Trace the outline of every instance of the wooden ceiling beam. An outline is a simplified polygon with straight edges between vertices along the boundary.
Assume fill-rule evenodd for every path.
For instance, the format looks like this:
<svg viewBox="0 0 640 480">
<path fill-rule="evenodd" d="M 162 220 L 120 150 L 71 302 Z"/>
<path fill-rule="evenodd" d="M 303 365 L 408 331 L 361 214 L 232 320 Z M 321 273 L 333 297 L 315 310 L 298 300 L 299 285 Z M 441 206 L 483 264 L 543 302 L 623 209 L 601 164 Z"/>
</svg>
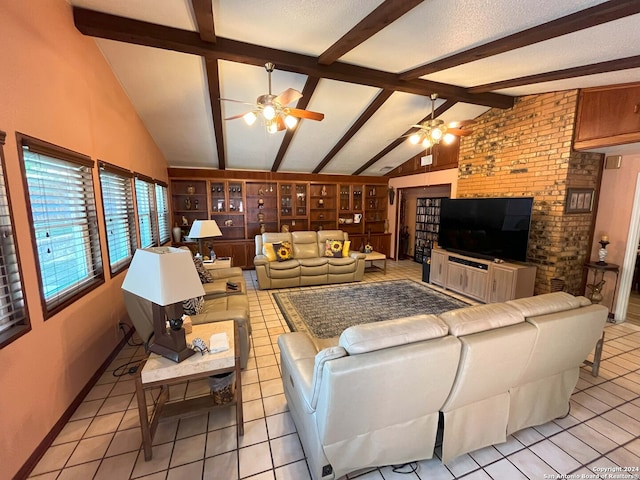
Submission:
<svg viewBox="0 0 640 480">
<path fill-rule="evenodd" d="M 205 63 L 210 101 L 217 152 L 218 160 L 218 168 L 223 171 L 226 167 L 226 163 L 225 146 L 223 130 L 223 119 L 220 98 L 220 89 L 218 63 L 217 59 L 205 59 Z"/>
<path fill-rule="evenodd" d="M 316 167 L 312 172 L 315 174 L 320 173 L 335 156 L 365 124 L 371 117 L 390 97 L 394 92 L 391 90 L 382 90 L 377 96 L 343 136 Z"/>
<path fill-rule="evenodd" d="M 469 88 L 469 92 L 479 93 L 532 84 L 559 80 L 628 69 L 636 68 L 640 67 L 640 56 L 635 56 L 602 62 L 576 67 L 537 74 L 481 85 Z"/>
<path fill-rule="evenodd" d="M 293 138 L 298 129 L 297 125 L 295 128 L 286 130 L 285 134 L 272 166 L 271 172 L 277 172 Z M 300 109 L 306 109 L 320 80 L 318 77 L 308 77 L 302 92 L 302 96 L 298 101 L 295 108 Z M 302 122 L 306 120 L 300 118 L 298 125 Z"/>
<path fill-rule="evenodd" d="M 352 175 L 359 175 L 365 171 L 386 155 L 392 151 L 403 142 L 406 141 L 406 137 L 418 131 L 420 128 L 412 127 L 398 138 L 393 141 L 386 147 L 355 171 Z M 447 100 L 434 110 L 434 118 L 437 118 L 456 104 L 457 102 L 451 100 Z M 431 119 L 431 113 L 416 123 L 421 125 L 421 123 Z"/>
<path fill-rule="evenodd" d="M 339 62 L 327 66 L 318 64 L 316 57 L 290 52 L 218 37 L 215 44 L 203 41 L 197 33 L 135 20 L 80 8 L 74 6 L 73 11 L 76 28 L 85 35 L 202 56 L 258 66 L 263 66 L 266 61 L 274 62 L 278 69 L 320 78 L 324 78 L 426 96 L 436 93 L 441 97 L 461 102 L 500 108 L 511 108 L 515 102 L 513 97 L 491 93 L 469 94 L 465 88 L 447 84 L 418 79 L 406 81 L 398 79 L 396 74 Z"/>
<path fill-rule="evenodd" d="M 199 34 L 201 39 L 206 42 L 215 43 L 216 39 L 214 23 L 214 17 L 213 13 L 212 0 L 191 0 L 192 7 L 194 12 Z"/>
<path fill-rule="evenodd" d="M 395 21 L 425 0 L 386 0 L 374 10 L 318 57 L 318 63 L 322 65 L 330 65 L 349 51 L 373 36 L 381 30 Z"/>
<path fill-rule="evenodd" d="M 516 33 L 471 49 L 434 61 L 412 69 L 400 74 L 400 78 L 406 80 L 418 78 L 425 75 L 471 62 L 554 38 L 632 15 L 640 13 L 640 0 L 611 0 L 557 19 Z"/>
</svg>

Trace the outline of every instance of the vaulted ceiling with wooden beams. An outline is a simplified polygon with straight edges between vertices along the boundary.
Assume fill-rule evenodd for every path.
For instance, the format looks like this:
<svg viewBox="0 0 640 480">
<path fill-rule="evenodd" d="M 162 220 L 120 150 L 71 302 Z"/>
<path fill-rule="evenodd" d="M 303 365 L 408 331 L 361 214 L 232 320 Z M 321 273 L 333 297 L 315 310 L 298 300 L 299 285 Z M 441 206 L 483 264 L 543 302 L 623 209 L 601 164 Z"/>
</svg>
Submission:
<svg viewBox="0 0 640 480">
<path fill-rule="evenodd" d="M 431 95 L 436 93 L 435 116 L 445 122 L 473 119 L 491 108 L 510 108 L 517 96 L 569 89 L 634 82 L 640 79 L 640 0 L 304 0 L 70 0 L 77 30 L 94 39 L 171 167 L 187 167 L 308 173 L 382 175 L 419 153 L 424 147 L 410 144 L 406 137 L 418 129 L 412 126 L 431 118 Z M 270 78 L 274 96 L 292 87 L 304 96 L 286 106 L 325 114 L 322 122 L 301 117 L 296 126 L 269 133 L 260 119 L 250 126 L 240 117 L 256 108 L 257 98 L 270 92 L 266 62 L 276 64 Z"/>
</svg>

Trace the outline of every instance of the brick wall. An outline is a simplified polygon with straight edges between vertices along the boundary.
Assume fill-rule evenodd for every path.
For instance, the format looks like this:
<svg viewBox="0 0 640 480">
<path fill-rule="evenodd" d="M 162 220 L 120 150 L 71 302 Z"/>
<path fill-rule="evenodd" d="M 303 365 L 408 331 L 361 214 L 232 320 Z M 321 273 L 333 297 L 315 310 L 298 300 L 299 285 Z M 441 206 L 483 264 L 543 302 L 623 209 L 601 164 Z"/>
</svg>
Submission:
<svg viewBox="0 0 640 480">
<path fill-rule="evenodd" d="M 571 149 L 578 95 L 576 90 L 518 97 L 513 108 L 507 110 L 491 109 L 477 119 L 473 134 L 461 139 L 459 159 L 458 197 L 533 196 L 534 200 L 528 255 L 528 260 L 537 265 L 536 294 L 550 292 L 552 279 L 559 279 L 570 293 L 582 293 L 583 265 L 590 252 L 590 236 L 595 213 L 579 214 L 564 213 L 567 187 L 597 188 L 601 162 L 601 154 L 575 152 Z"/>
</svg>

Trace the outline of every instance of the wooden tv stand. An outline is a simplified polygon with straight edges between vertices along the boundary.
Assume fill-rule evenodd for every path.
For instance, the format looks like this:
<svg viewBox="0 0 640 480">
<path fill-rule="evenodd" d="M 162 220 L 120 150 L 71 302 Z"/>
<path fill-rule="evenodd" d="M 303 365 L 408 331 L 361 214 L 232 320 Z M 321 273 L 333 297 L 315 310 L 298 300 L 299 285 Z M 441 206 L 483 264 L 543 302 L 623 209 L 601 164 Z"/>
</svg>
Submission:
<svg viewBox="0 0 640 480">
<path fill-rule="evenodd" d="M 503 302 L 512 299 L 533 296 L 536 272 L 536 267 L 526 264 L 506 262 L 501 263 L 467 256 L 435 248 L 431 253 L 430 282 L 482 302 L 487 303 Z"/>
</svg>

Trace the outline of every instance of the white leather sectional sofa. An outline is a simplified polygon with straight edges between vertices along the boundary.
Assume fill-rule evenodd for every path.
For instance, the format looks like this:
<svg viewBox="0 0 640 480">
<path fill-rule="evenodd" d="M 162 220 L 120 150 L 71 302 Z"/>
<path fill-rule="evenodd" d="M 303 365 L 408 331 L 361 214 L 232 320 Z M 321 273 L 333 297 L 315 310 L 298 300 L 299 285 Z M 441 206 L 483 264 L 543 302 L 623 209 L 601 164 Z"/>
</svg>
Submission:
<svg viewBox="0 0 640 480">
<path fill-rule="evenodd" d="M 529 426 L 539 425 L 568 413 L 570 396 L 577 382 L 581 365 L 602 335 L 608 312 L 604 306 L 591 304 L 588 299 L 559 292 L 502 303 L 473 306 L 438 315 L 426 315 L 355 326 L 343 331 L 337 345 L 318 352 L 306 334 L 297 332 L 282 335 L 279 339 L 284 391 L 314 479 L 335 479 L 358 469 L 432 458 L 439 424 L 443 435 L 442 451 L 444 463 L 462 454 L 493 444 L 505 442 L 508 434 Z"/>
</svg>

